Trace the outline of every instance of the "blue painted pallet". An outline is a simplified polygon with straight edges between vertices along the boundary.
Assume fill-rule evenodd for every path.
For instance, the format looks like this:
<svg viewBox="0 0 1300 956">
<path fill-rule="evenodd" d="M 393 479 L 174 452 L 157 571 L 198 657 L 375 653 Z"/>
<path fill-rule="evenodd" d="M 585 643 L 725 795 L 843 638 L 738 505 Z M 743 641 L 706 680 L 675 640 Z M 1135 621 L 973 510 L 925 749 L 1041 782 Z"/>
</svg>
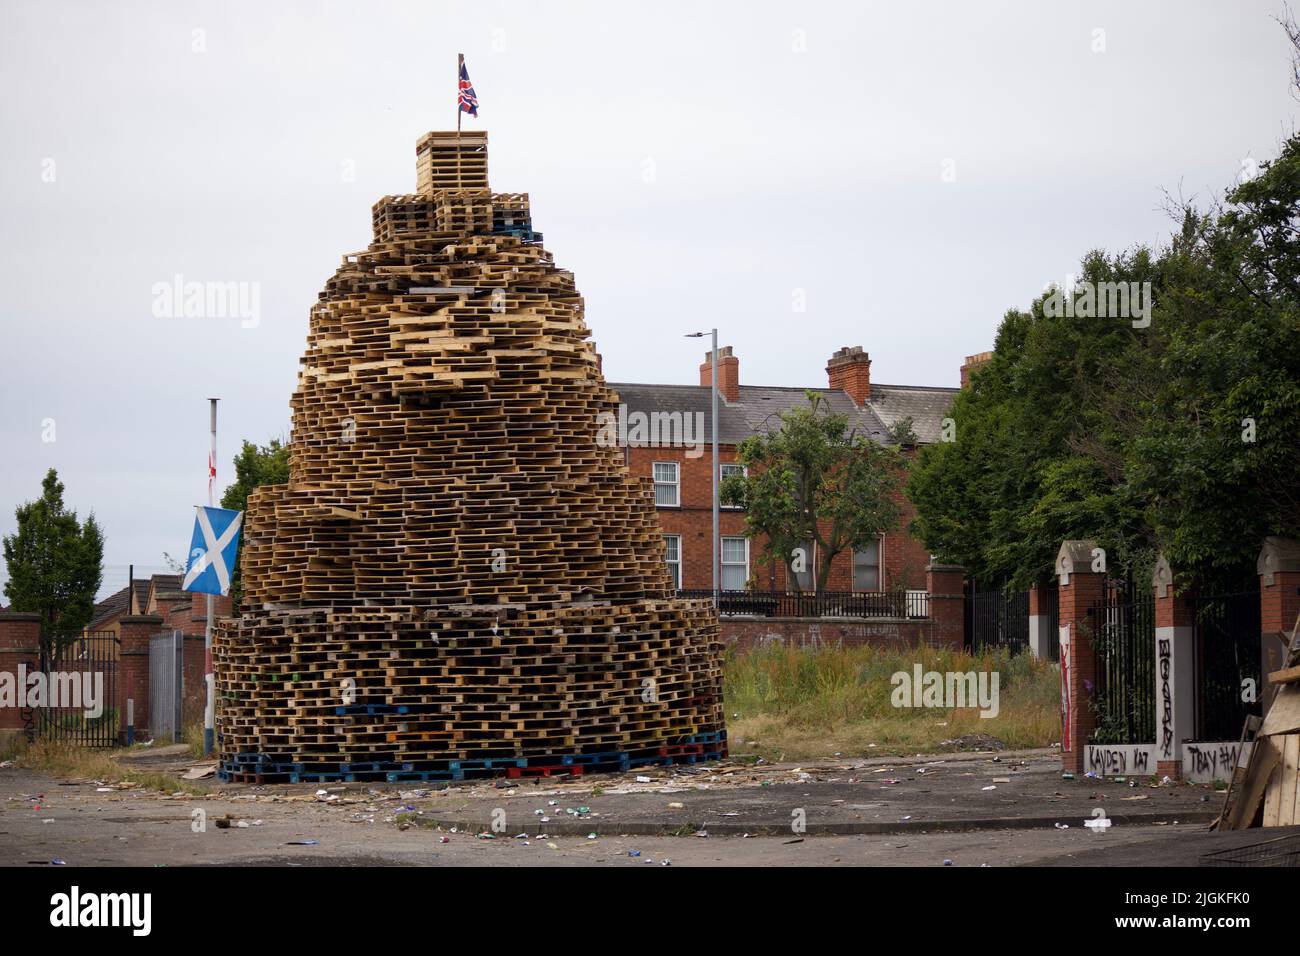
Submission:
<svg viewBox="0 0 1300 956">
<path fill-rule="evenodd" d="M 561 758 L 562 764 L 567 765 L 578 764 L 595 768 L 600 767 L 618 768 L 625 771 L 630 765 L 630 756 L 623 752 L 602 752 L 604 753 L 566 755 Z"/>
<path fill-rule="evenodd" d="M 450 770 L 454 771 L 475 770 L 491 770 L 509 767 L 521 767 L 526 766 L 525 758 L 482 758 L 467 760 L 452 760 L 448 762 Z"/>
<path fill-rule="evenodd" d="M 229 762 L 235 765 L 245 765 L 267 763 L 271 761 L 268 755 L 259 753 L 235 754 Z"/>
<path fill-rule="evenodd" d="M 445 771 L 394 771 L 387 773 L 385 778 L 387 782 L 414 781 L 455 781 L 464 779 L 464 771 L 447 770 Z"/>
<path fill-rule="evenodd" d="M 355 774 L 347 773 L 306 773 L 289 773 L 289 782 L 294 784 L 301 783 L 346 782 L 355 782 L 357 778 Z"/>
<path fill-rule="evenodd" d="M 698 743 L 703 744 L 718 743 L 725 739 L 725 731 L 714 732 L 698 734 L 687 738 L 684 742 L 693 744 Z"/>
</svg>

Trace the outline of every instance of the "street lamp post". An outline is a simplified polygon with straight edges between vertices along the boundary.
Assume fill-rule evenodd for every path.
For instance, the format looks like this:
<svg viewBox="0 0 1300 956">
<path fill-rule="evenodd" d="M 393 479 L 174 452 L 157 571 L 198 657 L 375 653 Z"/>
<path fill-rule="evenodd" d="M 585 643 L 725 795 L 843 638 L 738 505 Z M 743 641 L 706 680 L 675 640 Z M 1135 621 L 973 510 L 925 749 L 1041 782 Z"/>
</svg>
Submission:
<svg viewBox="0 0 1300 956">
<path fill-rule="evenodd" d="M 719 397 L 718 388 L 718 357 L 717 328 L 712 328 L 711 333 L 711 406 L 712 493 L 712 538 L 711 543 L 712 589 L 715 608 L 719 607 L 720 593 L 719 570 L 720 528 L 719 472 L 718 406 Z M 689 333 L 687 337 L 703 337 L 705 332 Z"/>
</svg>

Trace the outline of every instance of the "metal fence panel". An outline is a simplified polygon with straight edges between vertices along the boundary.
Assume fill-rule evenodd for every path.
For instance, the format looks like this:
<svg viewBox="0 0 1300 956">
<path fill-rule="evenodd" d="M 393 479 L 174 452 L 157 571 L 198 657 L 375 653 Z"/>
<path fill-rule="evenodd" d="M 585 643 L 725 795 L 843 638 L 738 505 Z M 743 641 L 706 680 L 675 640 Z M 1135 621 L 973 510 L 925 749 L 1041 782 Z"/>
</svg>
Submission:
<svg viewBox="0 0 1300 956">
<path fill-rule="evenodd" d="M 40 671 L 44 676 L 46 691 L 46 705 L 36 708 L 33 716 L 35 733 L 40 738 L 90 747 L 110 747 L 118 744 L 120 723 L 116 700 L 116 672 L 120 642 L 112 632 L 86 632 L 72 635 L 56 635 L 51 640 L 52 651 L 40 660 Z"/>
<path fill-rule="evenodd" d="M 149 664 L 150 668 L 149 699 L 150 733 L 155 741 L 180 741 L 182 730 L 183 675 L 183 635 L 179 629 L 153 636 L 150 640 Z"/>
<path fill-rule="evenodd" d="M 1098 721 L 1091 742 L 1121 744 L 1154 743 L 1156 739 L 1156 690 L 1154 596 L 1150 588 L 1135 588 L 1131 582 L 1109 582 L 1101 600 L 1090 610 L 1088 624 L 1090 628 L 1097 677 L 1089 697 Z"/>
<path fill-rule="evenodd" d="M 843 617 L 927 619 L 930 613 L 928 592 L 919 590 L 863 592 L 826 592 L 728 591 L 719 591 L 719 613 L 723 616 L 782 617 Z M 713 591 L 705 589 L 678 589 L 677 596 L 685 598 L 712 598 Z"/>
<path fill-rule="evenodd" d="M 1027 591 L 976 591 L 972 590 L 967 593 L 968 609 L 969 644 L 973 652 L 977 653 L 987 648 L 1004 647 L 1016 654 L 1027 650 L 1029 643 L 1029 604 Z"/>
<path fill-rule="evenodd" d="M 1239 739 L 1247 715 L 1261 715 L 1261 701 L 1264 688 L 1261 671 L 1261 612 L 1258 586 L 1250 589 L 1215 595 L 1195 595 L 1192 599 L 1195 615 L 1195 739 L 1202 741 L 1219 741 Z M 1253 678 L 1255 688 L 1254 701 L 1244 700 L 1243 683 Z"/>
</svg>

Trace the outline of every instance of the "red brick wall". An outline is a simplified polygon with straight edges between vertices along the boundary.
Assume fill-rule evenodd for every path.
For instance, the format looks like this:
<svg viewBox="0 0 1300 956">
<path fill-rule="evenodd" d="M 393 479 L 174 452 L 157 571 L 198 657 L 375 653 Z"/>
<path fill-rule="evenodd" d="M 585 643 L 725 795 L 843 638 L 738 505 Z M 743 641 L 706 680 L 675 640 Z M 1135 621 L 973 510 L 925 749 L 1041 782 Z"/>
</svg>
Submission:
<svg viewBox="0 0 1300 956">
<path fill-rule="evenodd" d="M 12 674 L 16 683 L 20 664 L 25 664 L 28 671 L 34 671 L 39 665 L 40 617 L 36 614 L 0 610 L 0 673 Z M 0 747 L 10 738 L 22 732 L 24 727 L 23 708 L 4 707 L 0 709 Z"/>
<path fill-rule="evenodd" d="M 682 588 L 708 590 L 712 585 L 710 542 L 712 523 L 711 449 L 706 446 L 697 458 L 687 457 L 687 449 L 632 447 L 627 450 L 630 469 L 634 475 L 651 476 L 653 461 L 676 461 L 679 466 L 679 507 L 659 507 L 657 511 L 664 534 L 680 534 L 683 559 Z M 894 497 L 902 512 L 898 531 L 885 535 L 881 551 L 883 590 L 898 586 L 916 589 L 925 589 L 925 570 L 929 562 L 929 555 L 922 543 L 905 532 L 916 511 L 900 490 Z M 787 590 L 787 572 L 782 564 L 760 565 L 757 559 L 767 540 L 760 537 L 750 544 L 750 575 L 760 590 Z M 846 549 L 833 560 L 827 590 L 852 591 L 852 553 Z M 745 512 L 724 508 L 720 512 L 720 533 L 723 537 L 744 536 Z M 735 445 L 719 445 L 719 463 L 736 461 Z"/>
<path fill-rule="evenodd" d="M 187 726 L 194 723 L 202 723 L 206 701 L 205 662 L 205 647 L 203 635 L 185 635 L 183 642 L 183 723 Z"/>
<path fill-rule="evenodd" d="M 931 620 L 872 620 L 829 618 L 782 618 L 750 619 L 725 617 L 720 620 L 720 632 L 724 642 L 733 643 L 742 650 L 775 642 L 797 647 L 814 646 L 850 646 L 871 645 L 912 647 L 919 643 L 960 648 L 963 641 L 960 618 L 955 629 L 948 623 Z"/>
<path fill-rule="evenodd" d="M 137 615 L 122 618 L 120 622 L 120 644 L 118 666 L 116 677 L 119 716 L 123 736 L 126 730 L 128 717 L 127 698 L 134 701 L 133 718 L 137 739 L 147 739 L 149 724 L 149 662 L 150 638 L 162 630 L 163 618 L 159 615 Z"/>
</svg>

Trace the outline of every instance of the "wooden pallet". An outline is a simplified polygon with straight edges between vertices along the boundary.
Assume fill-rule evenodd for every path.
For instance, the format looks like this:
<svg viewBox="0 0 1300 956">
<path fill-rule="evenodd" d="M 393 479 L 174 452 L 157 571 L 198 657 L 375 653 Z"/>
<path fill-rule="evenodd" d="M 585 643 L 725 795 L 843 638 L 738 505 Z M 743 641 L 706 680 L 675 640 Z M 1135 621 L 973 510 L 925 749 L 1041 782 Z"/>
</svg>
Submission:
<svg viewBox="0 0 1300 956">
<path fill-rule="evenodd" d="M 673 599 L 649 478 L 630 476 L 620 448 L 599 443 L 600 413 L 614 410 L 617 398 L 603 381 L 572 274 L 558 268 L 534 231 L 527 193 L 493 194 L 487 188 L 486 133 L 430 133 L 417 146 L 417 194 L 384 197 L 373 208 L 374 241 L 366 251 L 346 256 L 311 311 L 307 347 L 294 397 L 289 483 L 257 489 L 250 497 L 244 525 L 242 615 L 219 624 L 214 643 L 222 760 L 258 754 L 259 766 L 388 762 L 435 774 L 453 760 L 528 759 L 585 752 L 707 755 L 684 739 L 721 732 L 721 652 L 716 615 L 708 602 Z"/>
</svg>

